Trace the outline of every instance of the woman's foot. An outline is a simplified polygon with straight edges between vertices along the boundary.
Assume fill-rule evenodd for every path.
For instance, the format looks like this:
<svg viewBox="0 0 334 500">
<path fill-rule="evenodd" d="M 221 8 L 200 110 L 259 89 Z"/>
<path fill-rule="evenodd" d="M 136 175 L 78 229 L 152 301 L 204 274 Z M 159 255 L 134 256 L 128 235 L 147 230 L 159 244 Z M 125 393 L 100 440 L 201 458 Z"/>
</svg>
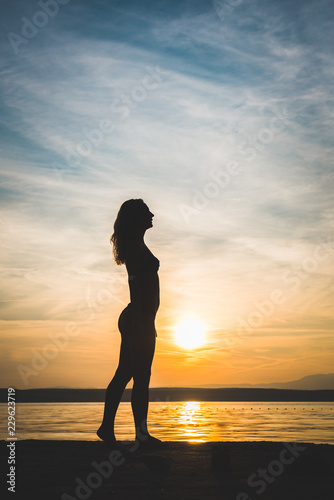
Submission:
<svg viewBox="0 0 334 500">
<path fill-rule="evenodd" d="M 167 442 L 164 442 L 148 434 L 148 435 L 143 436 L 143 435 L 137 438 L 140 444 L 139 443 L 139 448 L 143 450 L 157 450 L 170 448 Z"/>
<path fill-rule="evenodd" d="M 96 433 L 99 438 L 111 449 L 115 449 L 119 448 L 119 443 L 117 443 L 114 433 L 115 432 L 106 429 L 101 425 L 99 429 L 98 429 Z"/>
</svg>

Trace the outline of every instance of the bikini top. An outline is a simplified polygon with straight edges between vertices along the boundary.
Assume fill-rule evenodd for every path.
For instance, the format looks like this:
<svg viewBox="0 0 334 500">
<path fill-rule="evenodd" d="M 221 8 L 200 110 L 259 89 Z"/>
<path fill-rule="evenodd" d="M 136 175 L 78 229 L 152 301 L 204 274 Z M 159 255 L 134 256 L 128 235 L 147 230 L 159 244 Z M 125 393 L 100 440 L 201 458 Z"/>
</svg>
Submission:
<svg viewBox="0 0 334 500">
<path fill-rule="evenodd" d="M 149 251 L 149 257 L 145 265 L 145 266 L 142 267 L 141 272 L 143 273 L 158 272 L 158 271 L 160 264 L 159 260 Z"/>
<path fill-rule="evenodd" d="M 158 271 L 160 264 L 159 260 L 155 257 L 149 249 L 147 249 L 148 253 L 148 257 L 144 265 L 142 265 L 138 274 L 153 273 L 159 272 Z M 129 279 L 131 280 L 135 278 L 137 276 L 135 275 L 129 275 Z"/>
</svg>

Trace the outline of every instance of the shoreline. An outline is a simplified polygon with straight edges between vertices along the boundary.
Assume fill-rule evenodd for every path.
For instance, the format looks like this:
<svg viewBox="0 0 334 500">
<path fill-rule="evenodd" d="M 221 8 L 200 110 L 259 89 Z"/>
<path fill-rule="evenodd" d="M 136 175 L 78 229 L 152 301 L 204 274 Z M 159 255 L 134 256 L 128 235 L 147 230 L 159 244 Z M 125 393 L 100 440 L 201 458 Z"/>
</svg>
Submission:
<svg viewBox="0 0 334 500">
<path fill-rule="evenodd" d="M 130 441 L 124 442 L 128 453 L 113 454 L 101 441 L 70 441 L 22 440 L 16 442 L 17 471 L 16 476 L 16 498 L 28 498 L 28 492 L 36 498 L 72 500 L 81 498 L 121 500 L 198 500 L 232 499 L 237 500 L 252 500 L 260 495 L 260 500 L 286 500 L 328 498 L 333 497 L 334 445 L 272 441 L 212 442 L 196 443 L 169 441 L 169 449 L 154 451 L 135 449 L 136 443 Z M 8 441 L 0 441 L 1 454 L 6 456 Z"/>
</svg>

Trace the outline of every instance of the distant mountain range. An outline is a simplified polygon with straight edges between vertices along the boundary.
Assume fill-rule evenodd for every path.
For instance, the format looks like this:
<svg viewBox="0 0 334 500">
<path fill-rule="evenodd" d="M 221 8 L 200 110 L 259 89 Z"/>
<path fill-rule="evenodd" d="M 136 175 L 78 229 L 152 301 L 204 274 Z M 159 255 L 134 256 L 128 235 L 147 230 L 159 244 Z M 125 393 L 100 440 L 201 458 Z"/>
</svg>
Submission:
<svg viewBox="0 0 334 500">
<path fill-rule="evenodd" d="M 334 374 L 318 374 L 304 377 L 295 381 L 253 385 L 247 384 L 234 385 L 230 384 L 210 385 L 179 387 L 150 387 L 150 401 L 279 401 L 334 401 Z M 105 397 L 105 389 L 87 388 L 73 388 L 59 387 L 57 388 L 48 388 L 16 390 L 16 402 L 103 402 Z M 7 400 L 7 389 L 0 388 L 0 402 L 4 404 Z M 125 390 L 122 401 L 131 401 L 131 388 Z"/>
<path fill-rule="evenodd" d="M 281 382 L 261 384 L 239 384 L 235 385 L 227 384 L 214 384 L 216 385 L 209 384 L 200 387 L 215 388 L 262 388 L 283 389 L 306 390 L 334 390 L 334 373 L 329 374 L 319 374 L 306 376 L 300 379 L 288 382 Z"/>
</svg>

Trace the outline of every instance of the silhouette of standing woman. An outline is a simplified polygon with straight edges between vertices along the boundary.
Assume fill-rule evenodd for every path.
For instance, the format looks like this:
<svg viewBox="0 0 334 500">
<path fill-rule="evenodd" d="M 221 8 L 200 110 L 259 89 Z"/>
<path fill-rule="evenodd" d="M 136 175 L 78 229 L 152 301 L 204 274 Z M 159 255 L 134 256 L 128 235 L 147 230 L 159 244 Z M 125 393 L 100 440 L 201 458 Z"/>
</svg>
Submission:
<svg viewBox="0 0 334 500">
<path fill-rule="evenodd" d="M 140 448 L 161 448 L 166 444 L 150 435 L 147 428 L 147 418 L 149 399 L 149 385 L 156 340 L 155 318 L 159 305 L 159 280 L 158 276 L 159 260 L 153 255 L 144 242 L 144 235 L 147 229 L 152 227 L 153 215 L 142 199 L 131 199 L 122 203 L 114 225 L 114 232 L 111 239 L 115 261 L 118 265 L 125 264 L 127 270 L 130 295 L 130 302 L 120 315 L 118 325 L 121 335 L 121 343 L 118 367 L 106 391 L 104 414 L 102 423 L 96 434 L 111 448 L 117 446 L 114 430 L 115 415 L 125 388 L 129 381 L 133 378 L 133 386 L 131 398 L 131 402 L 136 432 L 136 438 L 140 443 Z"/>
</svg>

